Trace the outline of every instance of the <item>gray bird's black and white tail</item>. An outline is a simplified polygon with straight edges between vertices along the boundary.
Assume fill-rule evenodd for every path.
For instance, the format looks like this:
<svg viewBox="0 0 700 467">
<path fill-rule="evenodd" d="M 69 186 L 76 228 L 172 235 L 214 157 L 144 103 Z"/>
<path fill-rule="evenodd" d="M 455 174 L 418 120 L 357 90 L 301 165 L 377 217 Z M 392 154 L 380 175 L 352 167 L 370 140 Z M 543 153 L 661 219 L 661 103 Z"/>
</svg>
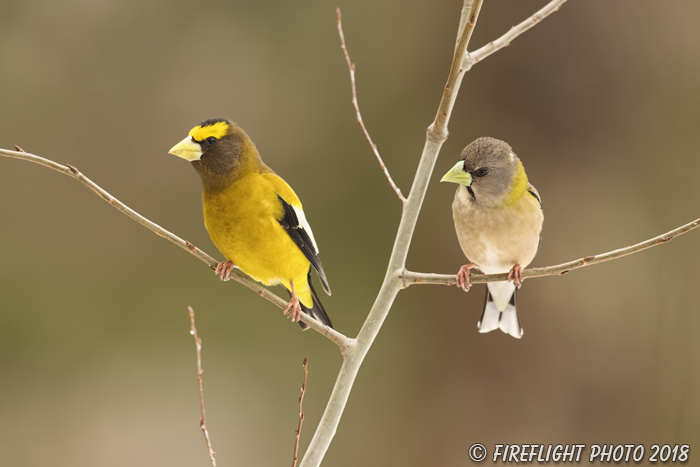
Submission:
<svg viewBox="0 0 700 467">
<path fill-rule="evenodd" d="M 519 339 L 523 336 L 523 331 L 520 325 L 516 309 L 516 300 L 517 290 L 512 283 L 505 282 L 487 283 L 486 297 L 484 308 L 481 319 L 478 324 L 479 332 L 484 333 L 499 329 L 503 332 Z"/>
</svg>

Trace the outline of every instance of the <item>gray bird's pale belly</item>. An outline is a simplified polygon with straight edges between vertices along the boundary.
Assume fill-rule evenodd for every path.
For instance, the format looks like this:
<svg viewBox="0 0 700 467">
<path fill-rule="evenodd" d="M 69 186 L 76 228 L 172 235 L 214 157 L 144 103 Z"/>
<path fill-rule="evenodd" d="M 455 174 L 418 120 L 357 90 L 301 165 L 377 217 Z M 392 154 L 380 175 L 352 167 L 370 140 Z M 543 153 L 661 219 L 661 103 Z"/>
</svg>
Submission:
<svg viewBox="0 0 700 467">
<path fill-rule="evenodd" d="M 531 194 L 527 193 L 510 205 L 494 207 L 477 206 L 470 201 L 470 196 L 465 187 L 459 186 L 453 204 L 453 217 L 460 246 L 469 261 L 477 264 L 480 270 L 487 274 L 507 272 L 517 263 L 524 268 L 534 259 L 539 245 L 543 216 L 540 204 Z"/>
</svg>

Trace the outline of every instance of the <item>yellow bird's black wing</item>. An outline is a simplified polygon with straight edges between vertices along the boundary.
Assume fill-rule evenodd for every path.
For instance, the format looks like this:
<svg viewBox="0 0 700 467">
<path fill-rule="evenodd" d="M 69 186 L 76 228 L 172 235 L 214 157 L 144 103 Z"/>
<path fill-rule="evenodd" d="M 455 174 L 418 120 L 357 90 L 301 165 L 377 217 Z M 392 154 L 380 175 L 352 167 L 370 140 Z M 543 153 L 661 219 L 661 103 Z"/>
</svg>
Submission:
<svg viewBox="0 0 700 467">
<path fill-rule="evenodd" d="M 319 258 L 317 249 L 314 242 L 311 237 L 313 235 L 306 231 L 304 224 L 309 225 L 305 222 L 300 222 L 299 217 L 295 208 L 278 195 L 278 197 L 284 209 L 284 217 L 278 221 L 290 237 L 300 249 L 317 272 L 323 288 L 328 295 L 332 294 L 323 267 Z"/>
</svg>

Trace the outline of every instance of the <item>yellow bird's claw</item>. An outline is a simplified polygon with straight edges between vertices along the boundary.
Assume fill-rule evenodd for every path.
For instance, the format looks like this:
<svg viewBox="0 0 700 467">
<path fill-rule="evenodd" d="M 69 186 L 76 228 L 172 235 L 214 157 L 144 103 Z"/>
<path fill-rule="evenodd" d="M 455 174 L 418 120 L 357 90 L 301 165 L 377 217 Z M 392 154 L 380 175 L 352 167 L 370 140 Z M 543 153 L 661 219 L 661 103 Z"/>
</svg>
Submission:
<svg viewBox="0 0 700 467">
<path fill-rule="evenodd" d="M 220 276 L 221 280 L 226 281 L 230 280 L 231 271 L 235 266 L 233 262 L 229 261 L 225 261 L 218 264 L 215 269 L 215 273 Z"/>
<path fill-rule="evenodd" d="M 283 313 L 286 316 L 290 316 L 292 321 L 295 322 L 299 321 L 301 313 L 301 308 L 300 303 L 296 295 L 293 295 Z"/>
</svg>

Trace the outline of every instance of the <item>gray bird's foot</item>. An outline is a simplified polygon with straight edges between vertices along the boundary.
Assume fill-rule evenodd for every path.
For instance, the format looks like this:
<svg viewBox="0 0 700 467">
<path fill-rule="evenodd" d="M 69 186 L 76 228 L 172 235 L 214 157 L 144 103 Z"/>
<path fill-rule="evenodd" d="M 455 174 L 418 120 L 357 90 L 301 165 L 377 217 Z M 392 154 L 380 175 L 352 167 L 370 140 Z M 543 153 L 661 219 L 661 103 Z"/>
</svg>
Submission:
<svg viewBox="0 0 700 467">
<path fill-rule="evenodd" d="M 284 316 L 290 316 L 292 321 L 295 322 L 299 321 L 301 313 L 301 309 L 300 302 L 295 294 L 291 297 L 287 306 L 283 312 Z"/>
<path fill-rule="evenodd" d="M 478 268 L 478 265 L 474 263 L 470 263 L 462 266 L 459 270 L 456 276 L 456 280 L 457 284 L 463 291 L 468 292 L 471 286 L 470 270 L 474 268 Z"/>
<path fill-rule="evenodd" d="M 513 281 L 514 285 L 518 288 L 520 288 L 522 284 L 522 268 L 519 264 L 515 264 L 508 274 L 508 281 Z"/>
<path fill-rule="evenodd" d="M 215 273 L 220 276 L 221 280 L 226 281 L 230 280 L 230 275 L 232 270 L 235 266 L 233 262 L 229 261 L 225 261 L 218 264 L 215 269 Z"/>
</svg>

